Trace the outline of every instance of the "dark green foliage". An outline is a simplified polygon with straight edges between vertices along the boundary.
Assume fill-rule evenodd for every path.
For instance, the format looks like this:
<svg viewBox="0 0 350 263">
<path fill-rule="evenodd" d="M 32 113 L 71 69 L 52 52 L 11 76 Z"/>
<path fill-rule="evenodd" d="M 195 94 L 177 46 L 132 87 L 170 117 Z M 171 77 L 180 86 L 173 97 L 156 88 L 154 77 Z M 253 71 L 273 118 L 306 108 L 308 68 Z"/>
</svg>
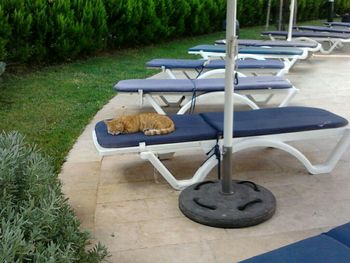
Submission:
<svg viewBox="0 0 350 263">
<path fill-rule="evenodd" d="M 66 200 L 60 190 L 60 184 L 50 165 L 35 147 L 27 144 L 22 136 L 13 132 L 8 134 L 2 133 L 0 137 L 0 234 L 0 262 L 90 262 L 101 262 L 107 255 L 106 249 L 99 244 L 90 251 L 86 251 L 85 247 L 88 243 L 88 234 L 79 230 L 79 221 L 74 215 Z"/>
<path fill-rule="evenodd" d="M 0 47 L 0 60 L 4 59 L 6 54 L 6 50 L 5 48 L 7 43 L 8 43 L 11 32 L 11 30 L 10 26 L 8 22 L 8 15 L 5 15 L 5 13 L 2 6 L 0 5 Z"/>
<path fill-rule="evenodd" d="M 26 5 L 26 1 L 20 0 L 3 0 L 1 9 L 2 8 L 5 14 L 7 14 L 8 18 L 8 22 L 11 27 L 11 31 L 6 47 L 7 54 L 6 58 L 10 60 L 14 60 L 25 61 L 31 56 L 32 50 L 30 43 L 30 38 L 31 30 L 33 19 L 33 15 L 30 11 L 29 13 Z"/>
<path fill-rule="evenodd" d="M 125 46 L 133 46 L 154 43 L 171 38 L 187 35 L 198 35 L 220 30 L 226 17 L 226 0 L 0 0 L 0 59 L 11 62 L 28 62 L 59 61 L 72 59 L 104 49 L 113 49 Z M 238 4 L 238 17 L 241 26 L 261 25 L 265 23 L 267 4 L 268 0 L 240 0 Z M 298 21 L 302 21 L 323 18 L 327 17 L 327 0 L 298 0 Z M 350 0 L 337 0 L 335 4 L 336 12 L 341 15 L 350 11 Z M 272 0 L 271 21 L 275 23 L 279 0 Z M 290 0 L 284 0 L 286 17 L 288 16 Z M 285 22 L 289 19 L 285 17 Z"/>
<path fill-rule="evenodd" d="M 107 16 L 104 5 L 102 0 L 2 0 L 0 3 L 0 58 L 4 58 L 8 61 L 21 62 L 28 62 L 54 61 L 75 58 L 80 55 L 90 54 L 104 48 L 107 40 Z"/>
</svg>

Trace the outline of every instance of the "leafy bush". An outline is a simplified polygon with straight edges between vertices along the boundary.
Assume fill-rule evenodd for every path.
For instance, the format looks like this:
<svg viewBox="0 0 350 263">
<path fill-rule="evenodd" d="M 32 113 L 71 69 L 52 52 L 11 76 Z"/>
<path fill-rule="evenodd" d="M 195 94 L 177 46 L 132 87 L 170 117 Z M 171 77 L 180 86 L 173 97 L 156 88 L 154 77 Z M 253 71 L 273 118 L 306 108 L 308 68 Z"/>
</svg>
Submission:
<svg viewBox="0 0 350 263">
<path fill-rule="evenodd" d="M 6 49 L 5 48 L 9 40 L 11 28 L 8 22 L 8 14 L 6 17 L 3 8 L 0 3 L 0 5 L 0 47 L 0 60 L 5 58 L 6 53 Z"/>
<path fill-rule="evenodd" d="M 107 34 L 107 16 L 104 5 L 102 0 L 2 0 L 0 3 L 0 58 L 4 58 L 9 61 L 22 62 L 60 60 L 68 59 L 98 51 L 105 47 Z"/>
<path fill-rule="evenodd" d="M 74 215 L 66 200 L 60 190 L 60 184 L 49 163 L 34 146 L 27 144 L 22 136 L 14 132 L 9 134 L 1 133 L 0 138 L 0 239 L 0 262 L 97 262 L 101 262 L 107 255 L 106 249 L 99 244 L 87 252 L 85 247 L 88 243 L 88 233 L 79 231 L 79 221 Z"/>
<path fill-rule="evenodd" d="M 1 0 L 0 5 L 0 59 L 18 62 L 32 62 L 65 60 L 92 53 L 105 48 L 117 48 L 125 46 L 154 43 L 168 38 L 186 35 L 196 35 L 220 30 L 226 15 L 226 0 L 86 0 Z M 241 26 L 247 26 L 264 24 L 266 18 L 267 0 L 243 0 L 238 2 L 238 17 Z M 302 21 L 327 17 L 327 0 L 298 0 L 298 20 Z M 350 11 L 350 0 L 336 0 L 335 5 L 337 13 L 342 14 Z M 272 0 L 271 20 L 275 22 L 279 0 Z M 283 1 L 287 11 L 290 1 Z"/>
</svg>

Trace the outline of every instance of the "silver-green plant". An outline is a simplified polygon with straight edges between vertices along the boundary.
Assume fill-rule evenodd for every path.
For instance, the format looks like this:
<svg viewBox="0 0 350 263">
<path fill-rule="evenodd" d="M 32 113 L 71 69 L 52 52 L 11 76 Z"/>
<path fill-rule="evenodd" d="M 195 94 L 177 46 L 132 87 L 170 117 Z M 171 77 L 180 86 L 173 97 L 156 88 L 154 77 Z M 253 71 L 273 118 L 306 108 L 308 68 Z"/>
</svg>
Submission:
<svg viewBox="0 0 350 263">
<path fill-rule="evenodd" d="M 108 255 L 106 248 L 99 244 L 87 251 L 86 247 L 89 243 L 89 236 L 87 232 L 82 232 L 79 228 L 80 223 L 67 202 L 61 191 L 61 185 L 49 162 L 36 148 L 25 141 L 24 137 L 15 132 L 9 133 L 2 132 L 0 136 L 0 262 L 85 262 L 102 262 Z"/>
</svg>

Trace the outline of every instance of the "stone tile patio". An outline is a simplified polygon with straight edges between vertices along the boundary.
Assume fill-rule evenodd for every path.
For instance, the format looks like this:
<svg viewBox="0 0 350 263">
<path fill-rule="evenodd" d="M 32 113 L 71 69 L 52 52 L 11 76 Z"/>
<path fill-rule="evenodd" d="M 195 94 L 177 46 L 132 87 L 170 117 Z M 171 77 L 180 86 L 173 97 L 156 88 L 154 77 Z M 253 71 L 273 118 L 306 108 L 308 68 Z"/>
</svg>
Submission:
<svg viewBox="0 0 350 263">
<path fill-rule="evenodd" d="M 238 179 L 251 180 L 270 189 L 277 198 L 277 211 L 272 219 L 260 225 L 243 229 L 217 229 L 197 224 L 184 217 L 178 209 L 178 200 L 179 192 L 174 190 L 161 178 L 156 175 L 152 166 L 135 155 L 123 155 L 106 157 L 101 160 L 92 144 L 91 133 L 95 123 L 100 120 L 112 117 L 125 111 L 129 113 L 140 111 L 136 97 L 128 95 L 118 95 L 111 100 L 94 118 L 79 138 L 68 156 L 60 175 L 65 193 L 82 224 L 82 228 L 91 231 L 94 237 L 106 245 L 111 253 L 110 262 L 128 263 L 187 262 L 215 262 L 220 263 L 235 262 L 316 234 L 350 220 L 350 148 L 332 173 L 314 176 L 308 174 L 303 166 L 294 158 L 280 151 L 269 149 L 255 149 L 234 154 L 234 177 Z M 290 104 L 322 107 L 350 119 L 350 76 L 348 72 L 350 61 L 349 51 L 329 56 L 314 56 L 311 60 L 299 63 L 287 77 L 301 91 Z M 207 157 L 195 152 L 176 155 L 172 160 L 166 161 L 166 165 L 180 178 L 187 178 Z M 334 142 L 316 141 L 296 144 L 314 161 L 321 160 L 332 147 Z M 151 111 L 146 106 L 143 111 Z M 215 171 L 210 175 L 215 178 Z"/>
</svg>

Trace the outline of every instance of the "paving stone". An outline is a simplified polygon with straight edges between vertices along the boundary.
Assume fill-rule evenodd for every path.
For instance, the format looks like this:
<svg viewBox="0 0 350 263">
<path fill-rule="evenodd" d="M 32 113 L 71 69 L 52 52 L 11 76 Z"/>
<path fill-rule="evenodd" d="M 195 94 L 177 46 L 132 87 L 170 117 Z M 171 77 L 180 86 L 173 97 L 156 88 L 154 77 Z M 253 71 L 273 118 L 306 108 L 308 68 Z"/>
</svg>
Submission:
<svg viewBox="0 0 350 263">
<path fill-rule="evenodd" d="M 139 249 L 124 251 L 119 251 L 113 254 L 111 258 L 111 262 L 126 263 L 182 263 L 186 262 L 197 263 L 211 263 L 216 262 L 214 255 L 209 246 L 206 242 L 198 242 L 196 243 L 188 243 L 184 246 L 185 245 L 171 245 L 148 248 Z"/>
</svg>

